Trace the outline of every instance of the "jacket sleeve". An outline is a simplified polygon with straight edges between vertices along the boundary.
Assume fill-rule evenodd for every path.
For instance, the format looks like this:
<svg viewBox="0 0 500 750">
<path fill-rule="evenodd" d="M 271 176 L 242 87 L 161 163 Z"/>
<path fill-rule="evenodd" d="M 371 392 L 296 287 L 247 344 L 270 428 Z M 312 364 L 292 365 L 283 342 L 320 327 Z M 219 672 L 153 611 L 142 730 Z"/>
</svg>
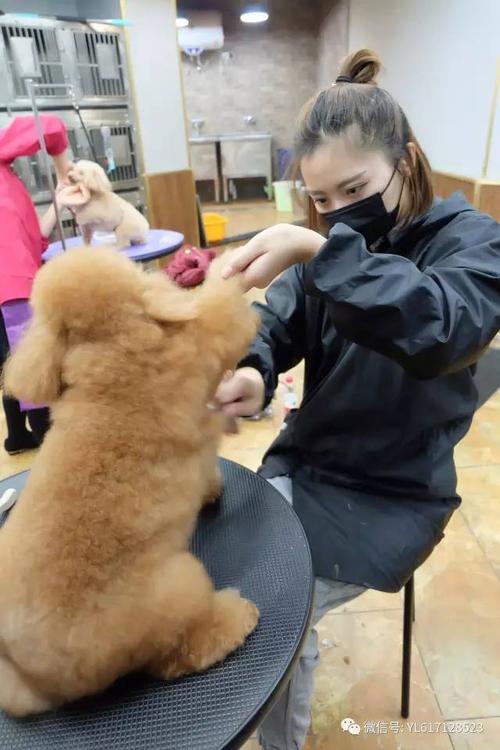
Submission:
<svg viewBox="0 0 500 750">
<path fill-rule="evenodd" d="M 262 319 L 259 332 L 246 357 L 239 363 L 239 367 L 247 366 L 254 367 L 262 374 L 265 384 L 266 397 L 265 404 L 270 402 L 277 387 L 279 375 L 297 364 L 305 355 L 305 295 L 302 276 L 303 266 L 294 266 L 288 270 L 268 288 L 266 295 L 266 304 L 254 304 Z"/>
<path fill-rule="evenodd" d="M 22 156 L 30 156 L 36 153 L 40 148 L 39 139 L 34 116 L 20 116 L 15 118 L 8 127 L 0 131 L 0 161 L 10 163 L 16 158 Z M 68 141 L 66 127 L 60 119 L 51 115 L 40 115 L 47 149 L 50 155 L 59 155 L 68 147 Z"/>
<path fill-rule="evenodd" d="M 316 257 L 308 264 L 305 275 L 306 293 L 321 297 L 325 302 L 339 333 L 355 343 L 380 353 L 396 361 L 417 378 L 432 378 L 462 369 L 476 361 L 500 327 L 500 226 L 488 216 L 474 212 L 473 225 L 465 226 L 466 220 L 458 221 L 453 230 L 443 234 L 442 258 L 422 271 L 408 258 L 399 255 L 369 252 L 362 237 L 344 225 L 338 225 Z"/>
</svg>

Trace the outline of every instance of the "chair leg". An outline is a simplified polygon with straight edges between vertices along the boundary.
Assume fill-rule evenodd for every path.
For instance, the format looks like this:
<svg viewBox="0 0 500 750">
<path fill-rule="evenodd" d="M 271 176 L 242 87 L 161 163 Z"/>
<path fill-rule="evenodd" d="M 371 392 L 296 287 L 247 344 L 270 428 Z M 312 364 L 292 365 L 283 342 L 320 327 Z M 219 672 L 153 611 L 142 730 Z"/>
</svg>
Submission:
<svg viewBox="0 0 500 750">
<path fill-rule="evenodd" d="M 411 661 L 412 637 L 412 625 L 414 617 L 414 579 L 413 575 L 405 585 L 404 602 L 403 642 L 402 681 L 401 716 L 406 719 L 409 715 L 410 697 Z"/>
</svg>

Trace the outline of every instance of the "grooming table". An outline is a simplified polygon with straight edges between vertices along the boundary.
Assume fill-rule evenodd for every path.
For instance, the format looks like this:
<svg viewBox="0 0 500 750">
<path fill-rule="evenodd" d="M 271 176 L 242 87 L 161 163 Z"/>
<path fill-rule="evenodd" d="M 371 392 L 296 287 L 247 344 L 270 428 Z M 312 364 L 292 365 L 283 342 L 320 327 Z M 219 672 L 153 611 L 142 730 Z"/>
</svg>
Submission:
<svg viewBox="0 0 500 750">
<path fill-rule="evenodd" d="M 122 251 L 132 260 L 140 262 L 146 262 L 159 259 L 172 253 L 181 247 L 184 242 L 184 236 L 180 233 L 168 230 L 158 229 L 150 229 L 148 232 L 148 243 L 141 245 L 132 245 Z M 115 242 L 115 235 L 112 233 L 100 233 L 96 232 L 93 236 L 91 246 L 109 245 Z M 62 243 L 58 241 L 50 244 L 43 256 L 44 262 L 63 251 Z M 71 248 L 78 247 L 83 245 L 83 238 L 80 236 L 65 239 L 66 248 Z"/>
<path fill-rule="evenodd" d="M 260 623 L 245 645 L 221 664 L 204 673 L 167 683 L 142 675 L 127 676 L 103 695 L 64 707 L 56 712 L 22 720 L 13 720 L 0 713 L 0 750 L 116 750 L 234 750 L 241 747 L 263 718 L 284 686 L 299 655 L 308 626 L 312 602 L 313 580 L 309 549 L 302 527 L 289 504 L 262 478 L 236 464 L 223 460 L 221 466 L 224 479 L 224 490 L 220 503 L 203 511 L 193 542 L 193 552 L 204 562 L 217 588 L 236 587 L 257 604 L 261 613 Z M 21 488 L 26 480 L 27 471 L 0 482 L 0 494 L 10 487 Z"/>
</svg>

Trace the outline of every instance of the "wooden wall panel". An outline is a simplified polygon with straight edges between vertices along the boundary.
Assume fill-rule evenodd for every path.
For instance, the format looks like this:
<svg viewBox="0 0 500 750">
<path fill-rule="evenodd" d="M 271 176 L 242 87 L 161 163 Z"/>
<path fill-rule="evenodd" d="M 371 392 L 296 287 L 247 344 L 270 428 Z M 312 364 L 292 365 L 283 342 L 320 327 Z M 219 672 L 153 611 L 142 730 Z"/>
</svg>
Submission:
<svg viewBox="0 0 500 750">
<path fill-rule="evenodd" d="M 186 242 L 199 245 L 199 234 L 195 186 L 192 170 L 182 170 L 178 171 L 152 174 L 146 174 L 144 178 L 148 207 L 148 218 L 152 228 L 162 228 L 181 232 L 185 236 Z"/>
<path fill-rule="evenodd" d="M 462 192 L 470 203 L 483 212 L 487 213 L 500 222 L 500 182 L 469 178 L 437 172 L 433 172 L 433 179 L 435 194 L 442 197 L 447 197 L 457 190 Z"/>
<path fill-rule="evenodd" d="M 445 173 L 437 172 L 433 172 L 433 184 L 435 193 L 437 196 L 445 198 L 457 191 L 462 192 L 470 203 L 474 203 L 475 195 L 475 189 L 476 181 L 472 178 L 462 177 Z"/>
<path fill-rule="evenodd" d="M 483 183 L 480 184 L 479 193 L 478 208 L 482 211 L 491 215 L 496 221 L 500 221 L 500 183 L 493 184 Z"/>
</svg>

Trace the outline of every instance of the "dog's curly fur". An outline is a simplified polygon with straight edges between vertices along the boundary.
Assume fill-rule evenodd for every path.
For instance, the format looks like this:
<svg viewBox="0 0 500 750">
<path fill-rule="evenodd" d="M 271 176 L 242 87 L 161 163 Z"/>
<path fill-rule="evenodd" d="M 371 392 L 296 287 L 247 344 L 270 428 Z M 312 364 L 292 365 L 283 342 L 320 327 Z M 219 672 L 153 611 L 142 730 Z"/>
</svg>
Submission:
<svg viewBox="0 0 500 750">
<path fill-rule="evenodd" d="M 115 232 L 116 242 L 119 247 L 126 247 L 132 244 L 142 244 L 146 242 L 149 225 L 144 216 L 128 202 L 113 192 L 111 184 L 106 174 L 100 165 L 94 162 L 80 159 L 68 173 L 68 179 L 72 184 L 81 186 L 81 197 L 69 205 L 82 232 L 84 243 L 90 244 L 94 231 Z"/>
<path fill-rule="evenodd" d="M 49 262 L 38 274 L 32 295 L 33 322 L 6 367 L 5 388 L 19 398 L 51 405 L 53 423 L 18 501 L 0 532 L 0 708 L 16 717 L 41 712 L 86 695 L 95 694 L 129 671 L 145 670 L 166 679 L 207 668 L 241 645 L 258 622 L 256 607 L 233 590 L 216 592 L 203 566 L 187 550 L 200 507 L 219 493 L 216 451 L 220 428 L 219 417 L 206 409 L 225 370 L 234 367 L 255 334 L 257 323 L 236 279 L 222 280 L 219 259 L 213 263 L 205 284 L 193 291 L 180 290 L 162 273 L 148 275 L 114 250 L 75 249 Z"/>
</svg>

